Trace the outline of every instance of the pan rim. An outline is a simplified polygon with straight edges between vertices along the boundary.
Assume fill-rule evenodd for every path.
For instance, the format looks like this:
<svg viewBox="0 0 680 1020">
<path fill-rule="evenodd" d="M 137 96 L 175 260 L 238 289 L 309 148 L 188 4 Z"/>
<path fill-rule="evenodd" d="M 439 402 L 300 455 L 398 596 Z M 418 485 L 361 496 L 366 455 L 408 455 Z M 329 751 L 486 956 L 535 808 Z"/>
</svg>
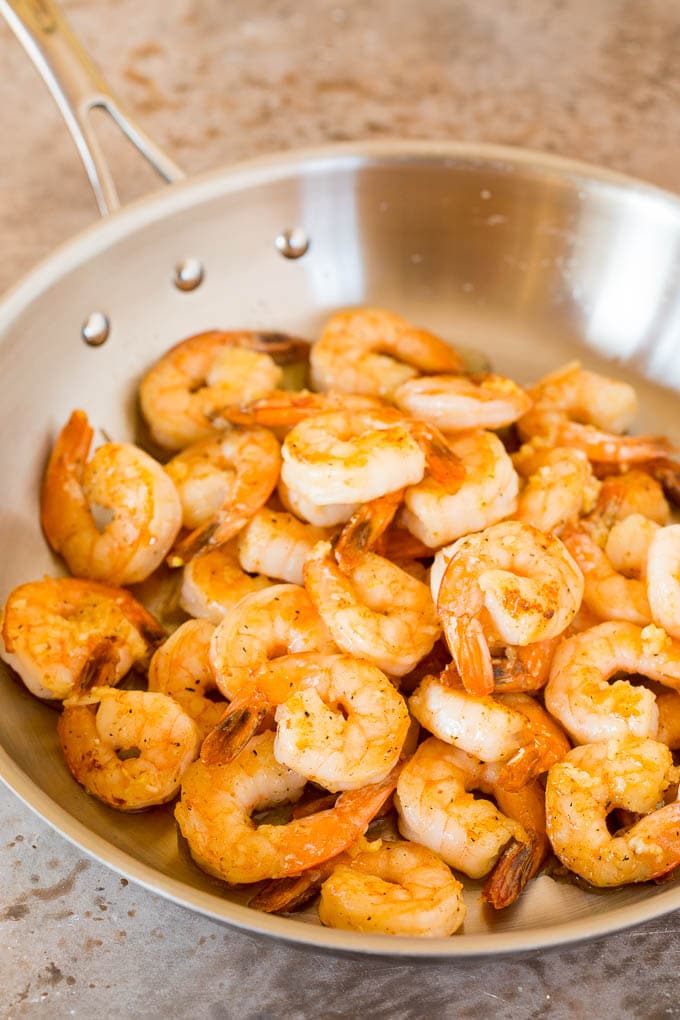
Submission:
<svg viewBox="0 0 680 1020">
<path fill-rule="evenodd" d="M 246 183 L 250 186 L 287 177 L 298 164 L 319 170 L 326 165 L 366 166 L 392 163 L 436 161 L 453 166 L 456 162 L 513 167 L 532 167 L 538 171 L 552 170 L 567 180 L 582 179 L 630 192 L 674 206 L 680 217 L 680 196 L 641 179 L 591 163 L 540 151 L 490 143 L 382 139 L 368 142 L 346 142 L 266 154 L 196 175 L 145 194 L 103 218 L 96 220 L 41 259 L 0 297 L 0 337 L 14 317 L 42 290 L 83 260 L 130 233 L 196 204 L 198 193 L 203 201 L 237 190 Z"/>
<path fill-rule="evenodd" d="M 132 233 L 192 205 L 243 188 L 284 178 L 303 166 L 307 171 L 418 162 L 464 163 L 553 172 L 570 181 L 581 179 L 636 193 L 672 205 L 680 216 L 680 196 L 637 178 L 593 164 L 533 150 L 475 142 L 441 142 L 389 139 L 369 142 L 350 142 L 263 155 L 223 168 L 219 168 L 147 194 L 68 239 L 38 263 L 0 299 L 0 340 L 13 321 L 43 292 L 80 263 Z M 88 828 L 41 789 L 0 746 L 0 781 L 61 836 L 102 864 L 171 902 L 252 934 L 264 935 L 319 950 L 386 957 L 438 960 L 509 955 L 553 948 L 608 935 L 680 908 L 680 887 L 597 915 L 589 915 L 557 925 L 427 940 L 354 933 L 312 925 L 292 918 L 264 914 L 166 875 L 122 850 Z"/>
</svg>

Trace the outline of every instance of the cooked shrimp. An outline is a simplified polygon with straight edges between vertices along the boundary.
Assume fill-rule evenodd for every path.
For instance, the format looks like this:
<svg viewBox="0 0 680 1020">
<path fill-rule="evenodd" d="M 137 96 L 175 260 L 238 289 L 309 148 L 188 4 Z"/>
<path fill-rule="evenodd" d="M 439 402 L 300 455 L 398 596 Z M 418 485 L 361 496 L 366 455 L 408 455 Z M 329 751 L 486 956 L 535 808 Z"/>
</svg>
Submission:
<svg viewBox="0 0 680 1020">
<path fill-rule="evenodd" d="M 73 776 L 91 795 L 122 811 L 135 811 L 167 802 L 177 794 L 183 776 L 199 749 L 199 732 L 197 726 L 176 701 L 164 694 L 155 692 L 118 690 L 108 687 L 100 687 L 66 705 L 58 723 L 58 731 L 65 760 Z"/>
<path fill-rule="evenodd" d="M 629 735 L 575 748 L 549 771 L 546 793 L 547 831 L 555 853 L 564 865 L 594 885 L 601 887 L 616 886 L 658 878 L 680 864 L 680 800 L 659 808 L 666 791 L 678 782 L 678 769 L 673 766 L 671 751 L 660 742 Z M 646 815 L 625 832 L 611 835 L 607 823 L 608 812 L 617 808 Z"/>
<path fill-rule="evenodd" d="M 560 636 L 551 639 L 522 647 L 505 646 L 500 653 L 492 651 L 492 662 L 495 691 L 499 693 L 536 692 L 546 685 L 549 675 L 550 667 Z"/>
<path fill-rule="evenodd" d="M 680 639 L 680 525 L 672 525 L 659 529 L 653 538 L 649 547 L 647 565 L 648 595 L 652 616 L 655 622 L 674 638 Z"/>
<path fill-rule="evenodd" d="M 680 693 L 674 690 L 665 690 L 656 695 L 659 721 L 656 739 L 665 744 L 673 751 L 680 750 Z"/>
<path fill-rule="evenodd" d="M 395 802 L 399 818 L 399 830 L 404 837 L 429 848 L 439 854 L 446 863 L 473 878 L 480 878 L 490 871 L 511 839 L 526 842 L 528 838 L 521 825 L 502 814 L 489 800 L 474 797 L 468 791 L 479 788 L 483 781 L 483 766 L 464 752 L 432 737 L 425 741 L 403 768 L 398 780 Z"/>
<path fill-rule="evenodd" d="M 652 540 L 660 528 L 659 524 L 639 513 L 634 513 L 613 524 L 607 536 L 604 551 L 614 570 L 624 575 L 646 581 L 649 551 Z"/>
<path fill-rule="evenodd" d="M 207 619 L 216 625 L 246 595 L 270 587 L 273 583 L 268 577 L 246 573 L 240 564 L 236 538 L 193 558 L 184 566 L 180 596 L 180 603 L 185 612 L 194 617 Z"/>
<path fill-rule="evenodd" d="M 396 776 L 390 776 L 381 783 L 342 794 L 332 808 L 282 824 L 255 824 L 251 818 L 252 812 L 299 799 L 306 784 L 304 778 L 278 762 L 274 755 L 274 734 L 269 731 L 253 738 L 240 754 L 227 764 L 207 765 L 198 760 L 190 767 L 183 780 L 181 799 L 175 810 L 175 816 L 195 863 L 209 873 L 231 884 L 250 883 L 293 875 L 315 866 L 345 850 L 364 833 L 372 819 L 395 788 Z"/>
<path fill-rule="evenodd" d="M 441 740 L 464 751 L 485 763 L 495 763 L 498 767 L 498 784 L 508 789 L 517 789 L 545 771 L 568 751 L 570 746 L 564 734 L 538 703 L 526 694 L 514 694 L 477 696 L 433 676 L 427 676 L 409 699 L 409 709 L 420 724 Z"/>
<path fill-rule="evenodd" d="M 583 575 L 559 539 L 545 534 L 531 525 L 521 522 L 508 521 L 494 525 L 477 534 L 460 539 L 454 548 L 439 588 L 437 607 L 449 646 L 464 684 L 473 693 L 490 693 L 493 689 L 493 669 L 487 637 L 484 632 L 483 615 L 489 619 L 500 640 L 506 644 L 523 646 L 557 636 L 568 626 L 580 606 L 583 592 Z"/>
<path fill-rule="evenodd" d="M 534 525 L 544 531 L 559 535 L 567 524 L 574 523 L 584 514 L 590 513 L 594 507 L 601 484 L 595 477 L 588 459 L 583 451 L 566 447 L 551 448 L 541 447 L 536 448 L 534 444 L 526 444 L 512 457 L 514 465 L 526 478 L 526 483 L 520 493 L 515 518 Z"/>
<path fill-rule="evenodd" d="M 381 309 L 369 308 L 355 308 L 337 312 L 327 322 L 319 340 L 312 348 L 310 359 L 312 385 L 319 390 L 335 390 L 353 394 L 390 396 L 399 385 L 423 372 L 455 372 L 464 370 L 463 361 L 450 345 L 435 335 L 413 326 L 402 317 Z"/>
<path fill-rule="evenodd" d="M 465 477 L 450 487 L 437 482 L 427 473 L 421 482 L 406 489 L 404 500 L 405 506 L 399 517 L 400 522 L 427 546 L 437 548 L 469 533 L 480 530 L 505 518 L 515 512 L 518 489 L 518 479 L 509 456 L 499 438 L 491 432 L 480 430 L 449 439 L 449 446 L 463 464 Z"/>
<path fill-rule="evenodd" d="M 411 576 L 391 562 L 370 552 L 363 554 L 349 574 L 343 573 L 336 560 L 329 542 L 322 542 L 317 545 L 304 565 L 305 585 L 311 599 L 339 648 L 348 653 L 372 662 L 391 676 L 401 676 L 411 671 L 421 658 L 431 650 L 440 631 L 433 601 L 427 585 Z"/>
<path fill-rule="evenodd" d="M 653 692 L 642 686 L 634 686 L 625 679 L 608 680 L 620 672 L 639 674 L 673 689 L 680 689 L 680 643 L 674 641 L 661 629 L 652 625 L 643 629 L 627 622 L 606 622 L 565 640 L 556 651 L 545 693 L 545 706 L 577 743 L 587 743 L 631 733 L 636 736 L 656 738 L 657 733 L 658 713 Z"/>
<path fill-rule="evenodd" d="M 322 655 L 308 653 L 276 659 L 255 675 L 252 682 L 260 697 L 256 699 L 255 712 L 259 711 L 263 698 L 276 712 L 276 736 L 274 752 L 278 761 L 331 792 L 355 789 L 384 779 L 397 763 L 409 731 L 410 721 L 405 701 L 385 675 L 368 662 L 345 655 Z M 229 715 L 237 712 L 237 730 L 251 698 L 246 687 L 234 701 L 219 729 L 218 740 L 229 730 L 228 748 L 238 748 L 243 741 L 234 741 L 234 728 L 228 727 Z M 252 716 L 246 715 L 244 735 L 250 736 Z M 219 757 L 219 751 L 209 751 L 210 759 Z"/>
<path fill-rule="evenodd" d="M 357 510 L 361 504 L 357 503 L 339 503 L 324 505 L 317 504 L 293 487 L 287 485 L 281 478 L 278 485 L 277 492 L 283 507 L 303 521 L 318 527 L 331 528 L 346 523 Z"/>
<path fill-rule="evenodd" d="M 450 432 L 472 429 L 496 429 L 513 423 L 528 411 L 532 404 L 530 397 L 517 383 L 506 377 L 489 373 L 471 376 L 451 375 L 437 375 L 410 380 L 400 385 L 392 396 L 398 407 L 418 418 L 428 421 L 438 428 Z"/>
<path fill-rule="evenodd" d="M 337 648 L 307 592 L 302 588 L 293 584 L 280 584 L 245 596 L 225 617 L 215 630 L 212 641 L 210 657 L 216 673 L 218 687 L 228 699 L 234 698 L 259 670 L 277 656 L 307 652 L 334 653 Z"/>
<path fill-rule="evenodd" d="M 391 414 L 368 412 L 349 414 L 339 412 L 305 420 L 289 431 L 282 448 L 283 464 L 281 475 L 283 482 L 318 505 L 357 503 L 367 501 L 421 480 L 425 470 L 425 456 L 405 420 L 395 420 Z"/>
<path fill-rule="evenodd" d="M 533 408 L 518 421 L 520 436 L 527 441 L 536 437 L 546 440 L 550 445 L 575 447 L 584 451 L 590 460 L 601 463 L 638 462 L 666 456 L 671 448 L 666 438 L 653 436 L 628 436 L 620 434 L 630 427 L 637 412 L 637 400 L 634 389 L 628 384 L 582 369 L 578 362 L 572 362 L 541 380 L 528 391 L 534 402 Z"/>
<path fill-rule="evenodd" d="M 267 395 L 281 384 L 282 372 L 277 363 L 307 357 L 309 344 L 296 338 L 276 333 L 210 331 L 190 337 L 176 345 L 160 358 L 143 379 L 140 388 L 141 409 L 155 441 L 167 449 L 176 450 L 213 435 L 216 430 L 212 417 L 227 405 L 247 402 Z"/>
<path fill-rule="evenodd" d="M 87 579 L 46 577 L 41 581 L 28 583 L 15 588 L 8 597 L 3 610 L 0 655 L 19 675 L 30 691 L 39 698 L 62 699 L 97 684 L 116 685 L 135 664 L 146 666 L 154 648 L 166 635 L 152 615 L 127 591 Z"/>
<path fill-rule="evenodd" d="M 612 620 L 625 621 L 643 626 L 653 621 L 645 583 L 638 579 L 629 577 L 615 570 L 605 552 L 583 531 L 573 528 L 561 536 L 562 540 L 578 565 L 584 577 L 583 602 L 601 620 Z"/>
<path fill-rule="evenodd" d="M 670 519 L 670 508 L 661 486 L 646 470 L 632 469 L 621 474 L 609 476 L 603 480 L 594 510 L 590 516 L 591 523 L 595 526 L 599 525 L 607 533 L 616 522 L 623 520 L 633 514 L 639 514 L 660 525 L 668 524 Z"/>
<path fill-rule="evenodd" d="M 275 429 L 291 427 L 308 418 L 331 412 L 343 412 L 366 411 L 386 406 L 379 398 L 343 392 L 333 392 L 317 393 L 306 390 L 293 391 L 287 390 L 274 391 L 267 396 L 235 407 L 225 407 L 218 417 L 232 423 L 251 426 L 257 425 Z"/>
<path fill-rule="evenodd" d="M 172 567 L 181 565 L 206 546 L 217 546 L 231 539 L 265 503 L 276 486 L 281 465 L 280 448 L 277 440 L 269 430 L 234 427 L 230 432 L 196 443 L 173 458 L 166 466 L 166 471 L 175 484 L 182 504 L 183 524 L 191 531 L 177 543 L 169 558 Z"/>
<path fill-rule="evenodd" d="M 148 690 L 165 694 L 173 698 L 195 722 L 203 736 L 213 729 L 224 713 L 226 702 L 212 700 L 208 695 L 217 690 L 215 676 L 209 657 L 210 643 L 215 628 L 208 620 L 190 620 L 181 625 L 154 654 L 149 667 Z"/>
<path fill-rule="evenodd" d="M 254 515 L 238 537 L 238 555 L 242 568 L 250 574 L 260 574 L 282 581 L 302 585 L 304 564 L 316 543 L 329 537 L 329 529 L 317 527 L 301 521 L 291 514 L 264 508 Z"/>
<path fill-rule="evenodd" d="M 58 437 L 48 463 L 41 490 L 41 523 L 48 541 L 54 550 L 62 555 L 73 575 L 120 585 L 135 583 L 146 578 L 159 566 L 175 539 L 181 524 L 181 508 L 173 483 L 154 459 L 132 444 L 108 443 L 98 448 L 88 463 L 93 431 L 84 412 L 75 410 Z M 101 524 L 96 514 L 103 509 L 110 519 Z"/>
<path fill-rule="evenodd" d="M 380 840 L 352 856 L 348 862 L 339 864 L 321 887 L 319 918 L 324 925 L 343 929 L 403 936 L 445 937 L 454 933 L 464 921 L 465 913 L 461 883 L 453 877 L 449 868 L 437 855 L 423 846 L 405 841 L 387 842 Z"/>
<path fill-rule="evenodd" d="M 515 902 L 529 881 L 537 874 L 550 851 L 550 846 L 546 831 L 545 796 L 543 787 L 538 780 L 533 780 L 517 791 L 509 791 L 498 785 L 491 769 L 487 767 L 484 771 L 484 788 L 493 795 L 500 810 L 507 816 L 520 824 L 527 836 L 526 840 L 513 838 L 504 849 L 483 887 L 482 898 L 496 909 L 503 909 Z"/>
</svg>

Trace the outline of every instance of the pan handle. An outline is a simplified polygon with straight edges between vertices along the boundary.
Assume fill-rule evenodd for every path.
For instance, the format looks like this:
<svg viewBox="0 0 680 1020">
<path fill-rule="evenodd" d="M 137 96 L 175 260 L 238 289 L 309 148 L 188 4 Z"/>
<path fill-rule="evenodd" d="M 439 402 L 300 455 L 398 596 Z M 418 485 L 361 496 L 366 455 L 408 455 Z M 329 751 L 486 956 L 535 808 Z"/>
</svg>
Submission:
<svg viewBox="0 0 680 1020">
<path fill-rule="evenodd" d="M 146 134 L 121 107 L 97 68 L 87 55 L 53 0 L 0 0 L 0 10 L 38 69 L 56 101 L 73 137 L 95 195 L 101 215 L 105 215 L 119 208 L 120 202 L 115 185 L 91 124 L 90 111 L 95 108 L 103 109 L 109 114 L 124 134 L 157 172 L 168 182 L 179 181 L 186 175 Z"/>
</svg>

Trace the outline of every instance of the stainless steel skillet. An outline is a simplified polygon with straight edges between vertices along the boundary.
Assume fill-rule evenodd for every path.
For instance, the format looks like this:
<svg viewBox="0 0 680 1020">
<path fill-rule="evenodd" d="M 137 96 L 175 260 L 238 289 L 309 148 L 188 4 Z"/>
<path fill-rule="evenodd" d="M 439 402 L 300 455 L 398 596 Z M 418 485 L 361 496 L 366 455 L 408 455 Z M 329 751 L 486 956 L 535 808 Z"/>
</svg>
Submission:
<svg viewBox="0 0 680 1020">
<path fill-rule="evenodd" d="M 45 456 L 55 432 L 75 406 L 83 406 L 96 424 L 118 439 L 136 436 L 135 383 L 146 367 L 174 341 L 192 332 L 221 325 L 286 329 L 313 336 L 326 315 L 338 306 L 368 302 L 393 308 L 458 343 L 484 349 L 499 369 L 527 380 L 573 356 L 636 380 L 645 412 L 639 424 L 680 439 L 680 201 L 645 185 L 600 170 L 535 154 L 491 147 L 393 143 L 337 147 L 256 161 L 180 184 L 105 218 L 35 270 L 0 306 L 0 371 L 4 377 L 0 469 L 4 483 L 0 601 L 17 583 L 56 571 L 37 524 L 37 491 Z M 187 906 L 241 927 L 317 946 L 390 955 L 457 956 L 522 950 L 600 934 L 680 907 L 680 888 L 644 886 L 595 895 L 543 876 L 511 911 L 493 918 L 479 908 L 475 886 L 470 885 L 465 932 L 445 941 L 394 940 L 322 929 L 307 919 L 272 918 L 252 911 L 196 869 L 179 849 L 170 810 L 124 817 L 85 796 L 68 775 L 57 747 L 54 712 L 28 695 L 8 674 L 0 684 L 0 773 L 8 786 L 68 838 L 123 874 Z M 47 0 L 2 0 L 0 5 L 30 18 L 69 81 L 67 91 L 78 112 L 69 116 L 77 128 L 90 102 L 113 102 L 93 69 L 73 71 L 58 15 Z M 189 257 L 200 261 L 205 279 L 192 290 L 177 289 L 174 267 Z M 107 173 L 97 151 L 85 158 L 98 176 L 101 206 L 116 205 Z M 175 166 L 133 128 L 132 132 L 170 178 L 177 175 Z M 92 341 L 107 332 L 94 312 L 107 317 L 110 335 L 99 347 L 83 343 L 82 325 Z M 183 286 L 199 278 L 188 264 Z"/>
</svg>

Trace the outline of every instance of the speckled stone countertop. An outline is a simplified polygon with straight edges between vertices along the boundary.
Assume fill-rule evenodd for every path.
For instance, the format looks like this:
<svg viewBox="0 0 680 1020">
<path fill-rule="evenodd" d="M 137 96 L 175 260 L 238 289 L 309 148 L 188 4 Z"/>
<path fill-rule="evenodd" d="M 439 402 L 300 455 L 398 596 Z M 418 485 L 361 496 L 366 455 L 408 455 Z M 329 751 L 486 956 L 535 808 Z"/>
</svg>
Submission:
<svg viewBox="0 0 680 1020">
<path fill-rule="evenodd" d="M 280 0 L 69 0 L 64 6 L 73 25 L 124 102 L 189 174 L 265 152 L 336 140 L 394 136 L 481 140 L 532 147 L 607 165 L 680 192 L 680 7 L 665 0 L 520 0 L 482 4 L 473 0 L 372 0 L 310 0 L 309 4 Z M 475 1018 L 493 1016 L 517 1018 L 606 1016 L 656 1018 L 678 1015 L 679 913 L 594 942 L 511 958 L 432 964 L 335 957 L 244 934 L 164 901 L 81 854 L 3 789 L 0 795 L 0 1013 L 4 1017 L 285 1017 Z M 44 87 L 7 28 L 0 23 L 0 293 L 61 242 L 91 222 L 97 214 L 75 151 Z M 126 146 L 106 129 L 103 135 L 126 200 L 155 185 Z"/>
</svg>

